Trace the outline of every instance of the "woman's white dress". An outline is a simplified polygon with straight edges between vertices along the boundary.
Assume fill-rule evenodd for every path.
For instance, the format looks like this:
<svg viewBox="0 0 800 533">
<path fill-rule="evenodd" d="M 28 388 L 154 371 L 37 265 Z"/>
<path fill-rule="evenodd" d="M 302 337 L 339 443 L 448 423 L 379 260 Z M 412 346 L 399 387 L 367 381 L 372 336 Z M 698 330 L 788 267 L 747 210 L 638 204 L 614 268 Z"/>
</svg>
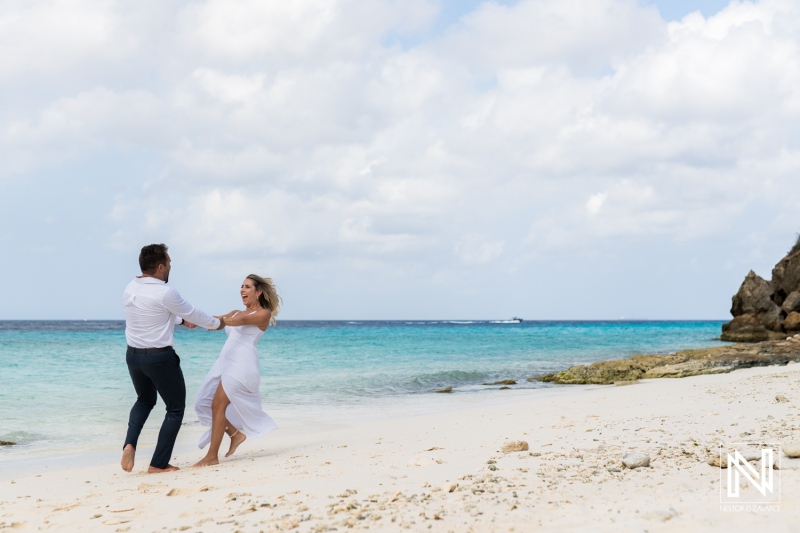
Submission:
<svg viewBox="0 0 800 533">
<path fill-rule="evenodd" d="M 264 333 L 256 326 L 225 326 L 228 337 L 219 357 L 207 375 L 198 392 L 195 404 L 195 410 L 202 425 L 210 428 L 212 424 L 212 402 L 220 381 L 231 403 L 226 408 L 226 418 L 237 429 L 243 432 L 248 438 L 259 437 L 278 427 L 269 415 L 262 410 L 259 388 L 260 378 L 258 353 L 255 346 Z M 203 448 L 210 443 L 211 428 L 200 438 L 199 447 Z"/>
</svg>

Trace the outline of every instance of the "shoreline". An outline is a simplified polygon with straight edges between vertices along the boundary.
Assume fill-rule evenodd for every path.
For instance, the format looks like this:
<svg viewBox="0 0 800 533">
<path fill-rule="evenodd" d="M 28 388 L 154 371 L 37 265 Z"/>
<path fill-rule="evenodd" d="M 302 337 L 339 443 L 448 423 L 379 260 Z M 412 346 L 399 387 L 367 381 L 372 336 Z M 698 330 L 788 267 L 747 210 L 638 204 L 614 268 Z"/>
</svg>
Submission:
<svg viewBox="0 0 800 533">
<path fill-rule="evenodd" d="M 748 439 L 779 442 L 800 441 L 800 393 L 795 385 L 800 378 L 800 365 L 743 369 L 729 373 L 674 379 L 643 380 L 631 386 L 564 387 L 569 393 L 378 421 L 313 433 L 288 432 L 245 443 L 237 455 L 215 467 L 187 469 L 201 454 L 179 454 L 180 472 L 154 475 L 142 474 L 149 457 L 143 449 L 132 474 L 123 473 L 118 464 L 54 471 L 0 482 L 0 526 L 68 530 L 115 526 L 117 531 L 229 531 L 233 529 L 319 531 L 351 529 L 459 531 L 563 530 L 596 531 L 642 530 L 655 531 L 717 530 L 750 531 L 755 527 L 791 532 L 800 519 L 800 460 L 780 456 L 780 511 L 758 513 L 722 512 L 719 503 L 719 470 L 706 462 L 716 443 Z M 645 453 L 651 457 L 650 468 L 625 469 L 620 462 L 625 452 Z M 526 440 L 529 451 L 502 453 L 501 448 L 507 441 Z M 789 401 L 776 401 L 776 395 L 784 395 Z"/>
<path fill-rule="evenodd" d="M 522 388 L 514 390 L 484 390 L 447 394 L 425 394 L 380 398 L 377 403 L 386 405 L 370 406 L 355 404 L 345 404 L 338 406 L 308 406 L 292 411 L 264 408 L 278 422 L 279 428 L 254 442 L 259 443 L 285 434 L 294 435 L 313 435 L 325 432 L 356 427 L 367 424 L 393 421 L 430 415 L 445 414 L 472 408 L 493 406 L 524 401 L 532 398 L 568 395 L 596 385 L 569 386 L 552 386 L 544 388 Z M 0 483 L 23 477 L 73 468 L 96 467 L 118 462 L 121 449 L 102 443 L 87 449 L 73 447 L 50 450 L 7 450 L 8 454 L 0 454 Z M 202 455 L 195 443 L 205 430 L 199 423 L 193 410 L 189 407 L 175 446 L 174 455 L 190 456 L 194 454 Z M 153 451 L 163 415 L 163 405 L 160 400 L 142 431 L 140 453 L 142 457 L 149 457 Z M 124 440 L 126 420 L 121 420 L 119 427 L 111 428 L 119 437 L 120 442 Z M 325 415 L 310 416 L 300 411 L 317 408 Z"/>
</svg>

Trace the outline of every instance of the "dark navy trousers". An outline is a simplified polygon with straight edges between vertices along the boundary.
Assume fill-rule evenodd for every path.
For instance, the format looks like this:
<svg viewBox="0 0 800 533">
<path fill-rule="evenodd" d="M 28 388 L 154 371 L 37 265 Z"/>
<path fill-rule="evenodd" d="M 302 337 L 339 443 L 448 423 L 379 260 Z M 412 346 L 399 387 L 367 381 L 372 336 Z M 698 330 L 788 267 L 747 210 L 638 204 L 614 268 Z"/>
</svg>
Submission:
<svg viewBox="0 0 800 533">
<path fill-rule="evenodd" d="M 185 409 L 186 387 L 178 356 L 172 347 L 139 349 L 128 346 L 126 360 L 133 385 L 137 395 L 137 400 L 130 412 L 128 430 L 123 448 L 129 444 L 136 448 L 139 436 L 145 423 L 157 400 L 157 395 L 161 397 L 166 407 L 166 414 L 159 433 L 156 447 L 150 465 L 157 468 L 166 468 L 169 464 L 176 439 L 182 423 Z"/>
</svg>

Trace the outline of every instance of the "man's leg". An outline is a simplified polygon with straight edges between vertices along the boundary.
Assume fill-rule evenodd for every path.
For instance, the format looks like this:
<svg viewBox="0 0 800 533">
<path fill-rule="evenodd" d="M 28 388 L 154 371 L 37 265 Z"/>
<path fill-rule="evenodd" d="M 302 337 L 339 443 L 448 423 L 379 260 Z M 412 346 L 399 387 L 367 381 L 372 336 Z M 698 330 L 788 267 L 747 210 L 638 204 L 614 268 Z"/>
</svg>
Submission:
<svg viewBox="0 0 800 533">
<path fill-rule="evenodd" d="M 179 358 L 173 349 L 158 357 L 159 362 L 153 366 L 152 373 L 156 388 L 166 407 L 166 414 L 160 430 L 156 448 L 150 464 L 152 470 L 158 471 L 168 469 L 174 446 L 184 416 L 186 395 L 186 389 Z"/>
<path fill-rule="evenodd" d="M 130 472 L 134 465 L 135 451 L 141 431 L 152 409 L 156 403 L 156 388 L 141 366 L 141 356 L 129 352 L 126 356 L 126 361 L 134 388 L 137 394 L 137 400 L 130 411 L 128 429 L 123 447 L 123 456 L 120 464 L 124 470 Z"/>
</svg>

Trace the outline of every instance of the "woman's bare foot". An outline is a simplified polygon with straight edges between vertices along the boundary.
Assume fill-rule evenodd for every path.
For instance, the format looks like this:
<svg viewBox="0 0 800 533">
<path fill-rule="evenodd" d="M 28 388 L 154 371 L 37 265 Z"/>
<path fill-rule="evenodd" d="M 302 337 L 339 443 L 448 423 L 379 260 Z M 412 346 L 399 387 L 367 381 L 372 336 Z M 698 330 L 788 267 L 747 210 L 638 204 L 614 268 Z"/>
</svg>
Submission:
<svg viewBox="0 0 800 533">
<path fill-rule="evenodd" d="M 153 466 L 149 466 L 148 471 L 148 473 L 163 473 L 168 472 L 177 471 L 180 469 L 179 468 L 172 465 L 168 464 L 166 468 L 158 468 Z"/>
<path fill-rule="evenodd" d="M 242 431 L 238 431 L 233 434 L 228 452 L 224 455 L 227 457 L 231 456 L 236 450 L 240 444 L 246 440 L 246 435 Z"/>
<path fill-rule="evenodd" d="M 122 458 L 120 463 L 123 470 L 127 472 L 131 472 L 133 468 L 134 464 L 135 456 L 135 449 L 132 444 L 127 444 L 124 448 Z"/>
<path fill-rule="evenodd" d="M 200 460 L 200 461 L 193 465 L 193 467 L 200 467 L 218 465 L 219 461 L 217 457 L 210 458 L 206 457 Z"/>
</svg>

